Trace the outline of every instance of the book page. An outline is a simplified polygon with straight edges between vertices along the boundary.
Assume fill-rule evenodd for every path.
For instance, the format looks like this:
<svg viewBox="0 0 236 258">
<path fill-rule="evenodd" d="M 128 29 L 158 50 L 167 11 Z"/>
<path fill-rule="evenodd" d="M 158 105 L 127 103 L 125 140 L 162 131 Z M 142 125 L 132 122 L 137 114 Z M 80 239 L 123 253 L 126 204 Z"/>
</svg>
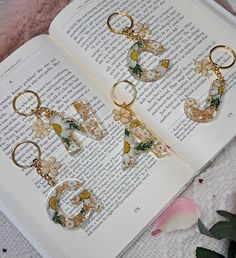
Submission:
<svg viewBox="0 0 236 258">
<path fill-rule="evenodd" d="M 136 112 L 151 129 L 170 145 L 177 154 L 195 170 L 200 169 L 222 149 L 235 135 L 236 115 L 234 111 L 236 90 L 234 86 L 236 82 L 236 65 L 223 71 L 227 83 L 225 97 L 215 120 L 205 124 L 199 124 L 186 118 L 184 111 L 184 101 L 188 96 L 204 102 L 207 96 L 210 84 L 215 80 L 215 76 L 202 77 L 194 72 L 193 61 L 207 57 L 211 48 L 219 44 L 224 44 L 234 48 L 236 44 L 236 32 L 211 12 L 197 0 L 191 1 L 157 0 L 117 1 L 84 1 L 84 5 L 75 0 L 57 16 L 50 28 L 50 35 L 66 47 L 74 55 L 83 60 L 83 64 L 92 76 L 98 81 L 105 94 L 109 95 L 113 84 L 119 80 L 129 79 L 137 85 L 138 93 L 138 102 L 132 107 Z M 152 34 L 149 39 L 157 40 L 165 45 L 166 51 L 159 58 L 146 53 L 141 56 L 141 63 L 149 67 L 157 65 L 160 59 L 170 58 L 171 67 L 164 77 L 153 83 L 143 83 L 133 78 L 128 72 L 127 59 L 128 50 L 135 43 L 124 36 L 115 34 L 108 30 L 106 20 L 113 12 L 127 12 L 132 16 L 135 22 L 149 23 Z M 229 57 L 225 55 L 224 59 L 229 61 Z M 125 27 L 129 24 L 124 22 Z"/>
<path fill-rule="evenodd" d="M 1 141 L 0 154 L 1 169 L 0 180 L 1 203 L 4 210 L 41 253 L 45 257 L 73 257 L 80 256 L 84 258 L 96 257 L 101 258 L 108 258 L 117 256 L 153 218 L 180 192 L 193 176 L 193 172 L 172 154 L 161 159 L 157 159 L 150 153 L 146 153 L 138 157 L 137 165 L 128 170 L 122 170 L 123 126 L 112 120 L 112 106 L 109 99 L 99 90 L 99 86 L 87 76 L 80 66 L 67 56 L 64 51 L 47 36 L 40 36 L 29 42 L 0 64 L 0 86 L 1 90 L 0 103 L 1 112 L 0 121 L 0 137 Z M 11 151 L 14 145 L 23 140 L 32 140 L 37 142 L 42 152 L 42 159 L 47 159 L 52 155 L 63 164 L 56 179 L 58 182 L 71 178 L 76 178 L 92 191 L 102 206 L 101 212 L 92 216 L 91 221 L 80 230 L 69 231 L 62 228 L 50 221 L 46 211 L 45 200 L 50 188 L 34 169 L 22 169 L 14 165 L 11 159 Z M 75 110 L 71 106 L 74 101 L 83 99 L 89 104 L 108 132 L 106 136 L 100 141 L 93 140 L 80 134 L 76 134 L 83 145 L 83 151 L 78 155 L 72 157 L 67 152 L 56 134 L 50 132 L 49 136 L 40 140 L 33 137 L 31 127 L 36 117 L 24 117 L 15 113 L 12 106 L 13 99 L 16 94 L 27 89 L 31 89 L 39 95 L 43 106 L 68 115 L 77 119 Z M 30 146 L 26 146 L 21 149 L 19 156 L 23 162 L 29 162 L 33 160 L 35 154 Z M 21 99 L 21 109 L 28 111 L 34 107 L 32 98 Z"/>
</svg>

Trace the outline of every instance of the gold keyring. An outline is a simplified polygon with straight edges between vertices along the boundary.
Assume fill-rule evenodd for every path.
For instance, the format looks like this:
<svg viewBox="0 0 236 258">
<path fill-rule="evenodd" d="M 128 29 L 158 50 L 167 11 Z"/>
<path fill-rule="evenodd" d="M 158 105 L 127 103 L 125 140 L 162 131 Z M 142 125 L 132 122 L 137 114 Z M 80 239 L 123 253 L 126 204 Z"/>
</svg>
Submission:
<svg viewBox="0 0 236 258">
<path fill-rule="evenodd" d="M 214 47 L 213 47 L 210 52 L 209 54 L 209 58 L 212 63 L 216 65 L 220 68 L 222 69 L 226 69 L 229 68 L 235 64 L 236 59 L 236 55 L 233 49 L 227 46 L 223 45 L 218 45 Z M 212 58 L 212 56 L 213 52 L 214 52 L 218 49 L 220 48 L 223 48 L 230 52 L 233 58 L 233 59 L 232 63 L 226 66 L 221 66 L 214 62 Z"/>
<path fill-rule="evenodd" d="M 135 100 L 137 95 L 137 91 L 135 85 L 129 81 L 127 80 L 122 80 L 124 81 L 119 81 L 113 85 L 112 92 L 112 99 L 115 104 L 120 107 L 127 107 L 131 105 Z M 131 85 L 133 92 L 133 99 L 128 103 L 124 103 L 124 101 L 121 105 L 118 101 L 117 97 L 115 95 L 115 90 L 118 85 L 122 83 L 126 83 L 130 85 Z"/>
<path fill-rule="evenodd" d="M 39 146 L 34 142 L 29 140 L 25 140 L 20 142 L 13 148 L 12 153 L 12 159 L 15 164 L 19 167 L 23 168 L 27 168 L 34 167 L 34 162 L 30 163 L 32 164 L 24 165 L 19 163 L 16 159 L 16 152 L 19 147 L 24 144 L 31 144 L 35 146 L 37 150 L 38 154 L 36 158 L 38 160 L 42 159 L 41 158 L 41 151 Z"/>
<path fill-rule="evenodd" d="M 122 35 L 124 32 L 125 31 L 131 29 L 133 26 L 133 18 L 128 14 L 124 12 L 119 12 L 121 13 L 114 13 L 109 16 L 107 20 L 107 25 L 110 31 L 116 34 Z M 122 16 L 128 18 L 129 22 L 130 20 L 130 25 L 129 27 L 125 27 L 122 31 L 119 31 L 115 29 L 114 30 L 110 24 L 111 20 L 116 16 Z"/>
<path fill-rule="evenodd" d="M 31 90 L 26 90 L 24 91 L 23 91 L 19 93 L 14 97 L 13 102 L 13 108 L 16 113 L 23 116 L 30 116 L 34 114 L 34 110 L 39 108 L 41 106 L 41 102 L 39 97 L 38 94 Z M 16 104 L 16 103 L 19 98 L 20 97 L 25 94 L 26 94 L 29 93 L 36 97 L 37 102 L 36 103 L 36 107 L 29 112 L 27 113 L 21 112 L 17 109 Z"/>
</svg>

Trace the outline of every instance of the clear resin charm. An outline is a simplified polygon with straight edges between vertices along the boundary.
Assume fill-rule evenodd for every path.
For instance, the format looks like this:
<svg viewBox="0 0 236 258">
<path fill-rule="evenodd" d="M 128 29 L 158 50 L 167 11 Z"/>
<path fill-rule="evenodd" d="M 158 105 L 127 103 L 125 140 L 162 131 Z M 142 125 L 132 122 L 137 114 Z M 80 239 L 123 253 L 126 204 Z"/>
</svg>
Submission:
<svg viewBox="0 0 236 258">
<path fill-rule="evenodd" d="M 169 67 L 169 63 L 170 63 L 169 59 L 160 60 L 158 65 L 154 68 L 150 70 L 148 70 L 143 67 L 139 64 L 139 57 L 141 53 L 145 52 L 149 52 L 156 56 L 162 54 L 164 51 L 164 46 L 159 43 L 155 41 L 151 40 L 143 40 L 135 43 L 130 49 L 128 53 L 128 67 L 131 74 L 137 79 L 146 82 L 153 82 L 159 79 L 163 76 L 164 76 L 167 71 Z"/>
<path fill-rule="evenodd" d="M 209 122 L 214 119 L 216 115 L 224 94 L 225 85 L 225 81 L 220 71 L 218 66 L 209 60 L 207 59 L 202 59 L 204 60 L 194 62 L 195 67 L 194 70 L 196 74 L 200 74 L 202 76 L 207 76 L 209 71 L 211 71 L 215 73 L 215 74 L 218 78 L 212 82 L 212 83 L 209 90 L 207 98 L 205 102 L 205 104 L 202 109 L 195 99 L 191 98 L 187 98 L 184 103 L 184 110 L 187 117 L 196 122 L 202 123 L 207 122 Z"/>
<path fill-rule="evenodd" d="M 107 20 L 107 25 L 110 31 L 113 33 L 126 36 L 129 40 L 134 40 L 135 42 L 130 49 L 128 53 L 127 59 L 128 67 L 129 71 L 133 77 L 141 81 L 146 82 L 153 82 L 161 78 L 167 71 L 169 67 L 170 60 L 166 59 L 159 61 L 159 64 L 155 68 L 148 70 L 141 66 L 139 62 L 139 57 L 141 53 L 146 52 L 152 53 L 153 55 L 157 56 L 161 54 L 165 51 L 164 46 L 156 41 L 145 38 L 153 33 L 151 32 L 149 23 L 143 23 L 139 22 L 135 24 L 132 17 L 127 13 L 123 12 L 121 13 L 114 13 L 109 16 Z M 111 22 L 115 17 L 126 18 L 130 24 L 119 31 Z"/>
<path fill-rule="evenodd" d="M 224 45 L 216 45 L 209 51 L 208 59 L 204 59 L 200 61 L 194 61 L 194 66 L 195 66 L 194 70 L 196 74 L 200 74 L 202 76 L 207 76 L 210 71 L 217 77 L 212 83 L 209 90 L 208 95 L 203 108 L 201 108 L 196 99 L 191 98 L 187 98 L 184 102 L 184 110 L 187 117 L 192 120 L 196 122 L 203 123 L 209 122 L 214 119 L 221 104 L 225 89 L 226 83 L 223 75 L 219 69 L 229 69 L 235 64 L 236 60 L 236 55 L 233 49 L 228 46 Z"/>
<path fill-rule="evenodd" d="M 115 121 L 119 121 L 125 125 L 124 139 L 123 150 L 123 161 L 124 167 L 130 167 L 134 165 L 137 157 L 140 154 L 151 150 L 153 154 L 159 158 L 166 156 L 169 152 L 167 146 L 159 139 L 155 136 L 153 134 L 141 121 L 137 119 L 134 113 L 129 109 L 128 109 L 122 107 L 118 110 L 113 110 L 113 117 Z"/>
<path fill-rule="evenodd" d="M 74 155 L 82 150 L 82 148 L 77 136 L 74 134 L 77 132 L 96 140 L 101 140 L 105 136 L 105 132 L 87 104 L 82 101 L 77 101 L 73 103 L 73 104 L 77 112 L 80 116 L 80 119 L 78 120 L 47 108 L 41 107 L 37 108 L 34 112 L 37 118 L 36 122 L 30 127 L 34 133 L 35 138 L 43 138 L 49 135 L 51 129 L 53 129 L 65 147 L 71 155 Z M 46 122 L 42 119 L 44 116 L 48 122 Z"/>
<path fill-rule="evenodd" d="M 64 228 L 72 230 L 77 229 L 81 227 L 87 223 L 91 218 L 94 212 L 99 212 L 101 206 L 99 205 L 91 192 L 83 187 L 79 181 L 75 179 L 68 179 L 58 184 L 54 187 L 50 193 L 47 198 L 46 205 L 47 211 L 50 218 L 54 223 L 59 225 Z M 68 193 L 68 198 L 64 197 Z M 72 197 L 71 197 L 74 192 L 76 194 Z M 64 205 L 67 208 L 63 209 Z"/>
</svg>

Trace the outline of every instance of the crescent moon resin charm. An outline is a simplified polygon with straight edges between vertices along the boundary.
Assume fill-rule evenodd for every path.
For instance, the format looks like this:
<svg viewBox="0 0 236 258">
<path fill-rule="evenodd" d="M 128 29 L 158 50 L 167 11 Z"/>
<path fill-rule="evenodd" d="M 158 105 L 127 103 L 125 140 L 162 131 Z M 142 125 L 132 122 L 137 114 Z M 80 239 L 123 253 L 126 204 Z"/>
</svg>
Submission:
<svg viewBox="0 0 236 258">
<path fill-rule="evenodd" d="M 204 59 L 201 61 L 195 61 L 194 63 L 195 67 L 194 71 L 198 74 L 199 73 L 203 76 L 207 76 L 209 71 L 211 71 L 215 74 L 217 78 L 212 83 L 209 90 L 207 98 L 205 102 L 205 106 L 201 109 L 196 99 L 190 98 L 186 99 L 184 103 L 184 110 L 187 117 L 192 120 L 196 122 L 203 123 L 209 122 L 214 119 L 216 115 L 222 100 L 224 94 L 226 82 L 220 70 L 221 69 L 226 69 L 231 67 L 235 62 L 236 57 L 234 51 L 230 48 L 226 46 L 220 45 L 211 49 L 209 56 L 209 59 Z M 212 61 L 212 53 L 220 48 L 228 51 L 233 59 L 229 65 L 220 65 Z"/>
<path fill-rule="evenodd" d="M 164 76 L 168 69 L 169 69 L 170 61 L 169 59 L 164 59 L 159 61 L 158 65 L 153 68 L 149 70 L 144 68 L 140 63 L 140 57 L 141 53 L 146 52 L 152 53 L 153 55 L 158 56 L 162 54 L 165 50 L 164 46 L 160 43 L 153 40 L 145 39 L 146 36 L 151 34 L 151 30 L 148 28 L 150 27 L 148 23 L 138 23 L 134 25 L 132 17 L 126 13 L 114 13 L 110 15 L 107 21 L 107 24 L 110 31 L 116 34 L 125 35 L 129 39 L 136 41 L 131 47 L 128 53 L 127 60 L 128 69 L 132 76 L 137 79 L 144 82 L 153 82 L 159 79 Z M 111 20 L 116 16 L 126 17 L 130 22 L 130 26 L 124 28 L 120 31 L 115 29 L 111 26 Z"/>
</svg>

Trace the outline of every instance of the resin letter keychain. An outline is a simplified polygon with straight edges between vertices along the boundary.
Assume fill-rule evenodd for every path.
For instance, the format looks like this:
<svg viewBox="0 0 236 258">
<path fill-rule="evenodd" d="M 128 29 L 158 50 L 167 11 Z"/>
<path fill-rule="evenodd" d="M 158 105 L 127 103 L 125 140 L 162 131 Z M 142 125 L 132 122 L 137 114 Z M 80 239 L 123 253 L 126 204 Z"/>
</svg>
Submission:
<svg viewBox="0 0 236 258">
<path fill-rule="evenodd" d="M 119 121 L 125 125 L 124 139 L 123 152 L 123 159 L 124 167 L 129 167 L 134 165 L 136 157 L 139 154 L 148 151 L 152 151 L 154 155 L 159 158 L 163 157 L 169 153 L 168 148 L 160 139 L 153 135 L 153 134 L 136 116 L 130 107 L 134 102 L 136 98 L 137 92 L 135 87 L 130 81 L 124 80 L 125 81 L 120 81 L 114 84 L 112 91 L 112 96 L 113 102 L 121 109 L 113 109 L 113 117 L 115 121 Z M 117 99 L 116 92 L 117 87 L 124 83 L 132 87 L 133 95 L 132 94 L 133 99 L 129 103 L 121 102 Z"/>
<path fill-rule="evenodd" d="M 75 229 L 79 228 L 89 221 L 94 212 L 100 212 L 100 205 L 98 204 L 91 191 L 83 187 L 82 183 L 76 179 L 68 179 L 61 182 L 56 185 L 54 179 L 58 173 L 58 169 L 61 168 L 61 163 L 57 161 L 55 157 L 51 157 L 47 160 L 41 160 L 41 151 L 39 146 L 35 142 L 26 140 L 19 143 L 13 148 L 12 155 L 12 159 L 15 164 L 19 167 L 24 168 L 24 169 L 34 167 L 39 175 L 44 178 L 53 189 L 50 192 L 47 198 L 46 204 L 46 208 L 49 216 L 52 221 L 56 224 L 68 229 Z M 30 164 L 22 164 L 17 161 L 16 154 L 19 146 L 30 144 L 37 149 L 37 154 Z M 71 202 L 72 206 L 71 210 L 76 209 L 77 213 L 73 215 L 67 215 L 65 211 L 61 207 L 63 201 L 65 204 L 65 196 L 63 196 L 69 192 L 72 193 L 74 192 L 74 197 L 68 201 L 68 206 Z"/>
<path fill-rule="evenodd" d="M 38 119 L 32 124 L 31 128 L 34 133 L 36 138 L 42 138 L 49 135 L 50 131 L 50 128 L 52 128 L 61 140 L 65 147 L 71 155 L 78 153 L 81 149 L 81 145 L 77 138 L 74 134 L 74 132 L 78 132 L 91 138 L 97 140 L 101 140 L 105 135 L 99 123 L 93 114 L 88 106 L 85 102 L 81 101 L 77 101 L 73 103 L 76 110 L 79 114 L 83 123 L 77 121 L 71 117 L 45 107 L 41 107 L 41 101 L 37 93 L 30 90 L 26 90 L 16 95 L 13 101 L 13 105 L 14 111 L 18 114 L 26 117 L 34 115 Z M 28 112 L 21 112 L 17 107 L 17 101 L 19 97 L 26 94 L 32 94 L 36 99 L 36 104 L 35 108 Z M 49 123 L 43 121 L 42 117 L 45 117 Z"/>
<path fill-rule="evenodd" d="M 192 98 L 186 99 L 184 105 L 184 109 L 186 116 L 192 120 L 200 123 L 209 122 L 215 117 L 219 107 L 222 101 L 222 98 L 224 94 L 225 85 L 226 83 L 224 78 L 219 69 L 225 69 L 229 68 L 234 65 L 236 57 L 234 51 L 229 47 L 222 45 L 218 45 L 211 49 L 208 59 L 205 59 L 201 61 L 195 61 L 194 63 L 195 67 L 194 71 L 201 74 L 203 76 L 207 76 L 208 71 L 212 71 L 216 75 L 217 79 L 213 81 L 210 87 L 207 99 L 204 107 L 202 110 L 198 105 L 196 100 Z M 213 61 L 212 56 L 213 52 L 221 48 L 222 48 L 229 52 L 233 58 L 232 63 L 228 65 L 222 66 L 224 65 L 219 65 Z"/>
<path fill-rule="evenodd" d="M 149 52 L 156 56 L 162 54 L 165 50 L 163 45 L 154 40 L 144 39 L 146 35 L 152 34 L 149 28 L 149 24 L 145 23 L 146 24 L 138 23 L 134 25 L 132 17 L 126 13 L 114 13 L 109 16 L 107 22 L 108 27 L 111 32 L 121 35 L 125 35 L 129 39 L 136 41 L 129 50 L 127 59 L 128 63 L 128 68 L 133 77 L 141 81 L 148 82 L 153 82 L 161 78 L 167 71 L 169 67 L 169 59 L 160 60 L 159 64 L 155 68 L 148 70 L 141 66 L 139 62 L 139 57 L 142 52 Z M 114 29 L 111 25 L 111 20 L 118 16 L 126 17 L 130 21 L 130 26 L 126 27 L 121 30 Z"/>
</svg>

